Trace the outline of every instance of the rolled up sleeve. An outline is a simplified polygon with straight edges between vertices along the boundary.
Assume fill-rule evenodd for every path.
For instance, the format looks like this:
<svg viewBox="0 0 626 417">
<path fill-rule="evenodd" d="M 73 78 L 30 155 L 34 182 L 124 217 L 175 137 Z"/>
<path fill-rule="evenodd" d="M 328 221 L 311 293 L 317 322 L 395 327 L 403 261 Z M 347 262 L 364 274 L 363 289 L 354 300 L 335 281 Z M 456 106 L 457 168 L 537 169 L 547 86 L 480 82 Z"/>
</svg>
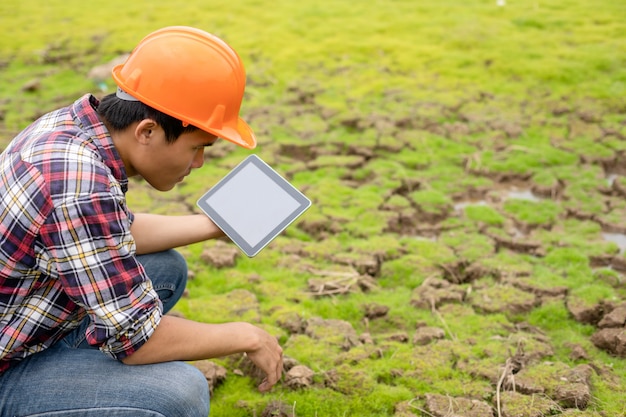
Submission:
<svg viewBox="0 0 626 417">
<path fill-rule="evenodd" d="M 129 229 L 132 216 L 125 207 L 124 199 L 112 193 L 95 193 L 56 204 L 53 212 L 41 231 L 42 238 L 50 253 L 50 258 L 65 292 L 76 304 L 85 309 L 91 321 L 86 336 L 88 343 L 99 348 L 106 354 L 119 360 L 132 354 L 146 342 L 159 324 L 162 314 L 162 305 L 149 279 L 135 257 L 135 244 Z"/>
</svg>

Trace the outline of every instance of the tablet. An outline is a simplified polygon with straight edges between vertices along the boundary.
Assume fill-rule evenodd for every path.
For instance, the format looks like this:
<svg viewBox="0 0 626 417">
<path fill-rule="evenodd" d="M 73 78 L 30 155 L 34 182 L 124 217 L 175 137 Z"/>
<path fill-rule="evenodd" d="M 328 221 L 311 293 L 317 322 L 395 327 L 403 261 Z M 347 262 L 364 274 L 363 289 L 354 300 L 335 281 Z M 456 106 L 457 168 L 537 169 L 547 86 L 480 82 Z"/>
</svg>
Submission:
<svg viewBox="0 0 626 417">
<path fill-rule="evenodd" d="M 250 155 L 200 198 L 197 203 L 199 207 L 249 258 L 255 256 L 290 224 L 312 205 L 310 200 L 261 159 L 255 155 Z"/>
</svg>

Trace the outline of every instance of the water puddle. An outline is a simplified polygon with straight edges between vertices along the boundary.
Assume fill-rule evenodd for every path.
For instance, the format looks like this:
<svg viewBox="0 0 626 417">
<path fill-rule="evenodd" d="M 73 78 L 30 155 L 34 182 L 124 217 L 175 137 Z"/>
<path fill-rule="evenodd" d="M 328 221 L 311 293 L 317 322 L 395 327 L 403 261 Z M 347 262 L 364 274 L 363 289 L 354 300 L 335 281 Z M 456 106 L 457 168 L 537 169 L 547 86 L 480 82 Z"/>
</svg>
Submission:
<svg viewBox="0 0 626 417">
<path fill-rule="evenodd" d="M 602 233 L 602 237 L 607 241 L 613 242 L 614 243 L 619 247 L 620 251 L 620 255 L 626 253 L 626 234 L 614 233 Z"/>
<path fill-rule="evenodd" d="M 508 230 L 509 235 L 514 239 L 523 239 L 527 237 L 527 234 L 522 231 L 516 227 L 512 227 L 512 228 Z"/>
<path fill-rule="evenodd" d="M 542 199 L 537 196 L 529 189 L 519 189 L 514 187 L 506 193 L 505 198 L 512 199 L 517 199 L 531 201 L 539 201 Z"/>
<path fill-rule="evenodd" d="M 613 184 L 618 177 L 618 176 L 614 174 L 611 174 L 607 176 L 606 180 L 609 187 L 612 187 Z"/>
<path fill-rule="evenodd" d="M 623 176 L 616 174 L 609 174 L 606 178 L 608 186 L 611 187 L 612 187 L 615 181 L 619 179 L 621 179 L 622 182 L 623 180 Z"/>
<path fill-rule="evenodd" d="M 438 238 L 437 236 L 429 236 L 415 235 L 412 237 L 416 240 L 422 241 L 437 242 Z"/>
<path fill-rule="evenodd" d="M 505 200 L 510 199 L 517 199 L 522 200 L 533 201 L 537 202 L 542 200 L 542 198 L 536 195 L 529 189 L 520 189 L 516 187 L 512 187 L 501 194 L 501 198 Z M 484 206 L 490 204 L 485 200 L 467 200 L 463 201 L 460 201 L 454 204 L 454 209 L 458 211 L 462 210 L 466 207 L 475 205 L 480 206 Z"/>
<path fill-rule="evenodd" d="M 488 203 L 484 200 L 479 200 L 477 201 L 464 201 L 458 202 L 453 206 L 455 211 L 461 211 L 468 206 L 476 206 L 474 205 L 481 206 L 486 206 L 487 204 Z"/>
</svg>

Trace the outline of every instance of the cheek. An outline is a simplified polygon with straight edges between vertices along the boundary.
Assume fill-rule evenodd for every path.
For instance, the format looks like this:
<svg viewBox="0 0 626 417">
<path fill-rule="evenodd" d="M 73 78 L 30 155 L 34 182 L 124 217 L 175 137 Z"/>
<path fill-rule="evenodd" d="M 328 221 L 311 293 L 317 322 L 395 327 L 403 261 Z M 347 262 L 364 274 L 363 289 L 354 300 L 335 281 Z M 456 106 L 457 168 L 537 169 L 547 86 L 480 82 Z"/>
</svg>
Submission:
<svg viewBox="0 0 626 417">
<path fill-rule="evenodd" d="M 171 152 L 163 156 L 162 165 L 163 167 L 167 167 L 173 170 L 187 169 L 193 162 L 196 154 L 197 153 L 186 150 L 185 151 Z"/>
<path fill-rule="evenodd" d="M 197 151 L 191 161 L 191 165 L 198 167 L 203 165 L 204 161 L 204 148 L 202 148 Z"/>
</svg>

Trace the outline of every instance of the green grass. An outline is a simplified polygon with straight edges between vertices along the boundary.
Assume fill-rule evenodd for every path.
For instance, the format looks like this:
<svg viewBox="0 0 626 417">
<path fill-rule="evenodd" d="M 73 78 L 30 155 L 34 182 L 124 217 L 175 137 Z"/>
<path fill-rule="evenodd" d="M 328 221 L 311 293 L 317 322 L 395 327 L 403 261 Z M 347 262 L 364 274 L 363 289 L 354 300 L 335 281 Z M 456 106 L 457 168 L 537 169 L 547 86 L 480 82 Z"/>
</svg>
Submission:
<svg viewBox="0 0 626 417">
<path fill-rule="evenodd" d="M 544 360 L 574 367 L 578 363 L 569 357 L 572 343 L 585 347 L 591 362 L 608 372 L 594 377 L 589 415 L 621 415 L 626 387 L 626 362 L 594 347 L 589 338 L 596 329 L 573 320 L 563 299 L 546 299 L 529 312 L 512 314 L 495 309 L 530 296 L 504 278 L 538 289 L 565 288 L 579 303 L 624 302 L 623 273 L 591 267 L 592 259 L 616 255 L 616 245 L 602 239 L 603 224 L 623 226 L 626 210 L 622 195 L 609 195 L 605 166 L 626 150 L 626 4 L 618 1 L 549 0 L 496 5 L 496 1 L 347 1 L 244 0 L 133 2 L 114 0 L 88 7 L 76 0 L 4 0 L 0 8 L 0 149 L 31 120 L 88 92 L 100 95 L 113 90 L 111 79 L 99 84 L 86 78 L 91 68 L 130 50 L 146 33 L 166 25 L 195 25 L 222 37 L 238 51 L 246 64 L 248 83 L 242 114 L 259 135 L 258 154 L 286 176 L 314 202 L 308 212 L 256 258 L 237 257 L 235 268 L 215 268 L 202 261 L 202 253 L 212 247 L 212 241 L 183 248 L 195 277 L 177 309 L 191 319 L 212 322 L 246 319 L 277 335 L 287 354 L 317 372 L 313 388 L 296 390 L 280 385 L 267 395 L 258 394 L 250 377 L 236 375 L 232 359 L 217 360 L 229 369 L 227 381 L 214 392 L 212 416 L 259 416 L 271 401 L 282 401 L 298 416 L 393 416 L 395 405 L 431 393 L 494 400 L 494 377 L 520 342 Z M 207 152 L 207 163 L 169 195 L 160 194 L 139 181 L 130 181 L 129 207 L 164 213 L 186 213 L 201 193 L 250 152 L 221 144 Z M 431 278 L 441 279 L 447 267 L 466 273 L 471 264 L 485 274 L 459 286 L 469 296 L 463 303 L 446 303 L 434 311 L 411 304 L 418 288 Z M 378 268 L 374 288 L 328 297 L 313 297 L 307 283 L 325 273 L 353 273 L 373 261 Z M 359 335 L 369 332 L 376 343 L 343 348 L 334 333 L 318 339 L 286 331 L 284 321 L 313 319 L 344 320 Z M 446 327 L 446 337 L 426 347 L 411 343 L 418 325 Z M 506 198 L 507 189 L 558 188 L 559 197 L 528 200 Z M 531 255 L 498 247 L 493 239 L 531 241 L 541 247 Z M 364 320 L 365 306 L 374 304 L 390 307 L 386 317 Z M 514 330 L 522 322 L 538 327 L 547 341 L 531 332 Z M 405 233 L 389 232 L 389 225 L 403 217 Z M 477 299 L 496 301 L 482 310 Z M 392 340 L 402 332 L 409 341 Z"/>
</svg>

